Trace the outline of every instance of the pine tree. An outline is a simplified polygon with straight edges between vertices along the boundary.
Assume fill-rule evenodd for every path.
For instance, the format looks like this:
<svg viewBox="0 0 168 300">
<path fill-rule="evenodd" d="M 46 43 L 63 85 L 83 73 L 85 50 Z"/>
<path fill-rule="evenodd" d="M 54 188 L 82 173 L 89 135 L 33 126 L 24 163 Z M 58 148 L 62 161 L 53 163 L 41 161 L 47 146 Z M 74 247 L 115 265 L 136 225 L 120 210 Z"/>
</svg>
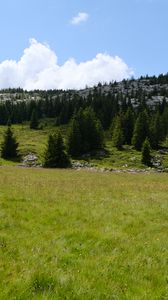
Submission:
<svg viewBox="0 0 168 300">
<path fill-rule="evenodd" d="M 85 109 L 82 114 L 81 127 L 80 129 L 82 137 L 83 144 L 82 142 L 83 149 L 83 153 L 85 153 L 102 148 L 103 144 L 103 130 L 100 122 L 97 118 L 92 108 L 90 107 L 89 107 Z"/>
<path fill-rule="evenodd" d="M 164 110 L 162 116 L 161 114 L 161 119 L 163 134 L 163 138 L 167 138 L 166 137 L 168 133 L 168 107 L 166 106 Z"/>
<path fill-rule="evenodd" d="M 113 144 L 118 150 L 122 150 L 123 142 L 124 141 L 123 132 L 121 121 L 121 120 L 120 116 L 117 116 L 114 124 L 113 136 L 112 137 Z"/>
<path fill-rule="evenodd" d="M 68 135 L 67 148 L 69 154 L 74 157 L 78 157 L 81 154 L 82 150 L 82 142 L 80 130 L 79 126 L 79 122 L 75 119 L 77 118 L 73 118 L 72 122 L 71 123 Z"/>
<path fill-rule="evenodd" d="M 142 146 L 143 143 L 146 138 L 149 137 L 149 126 L 148 115 L 146 111 L 141 111 L 143 112 L 140 112 L 136 121 L 135 125 L 132 139 L 132 143 L 136 150 L 141 150 Z"/>
<path fill-rule="evenodd" d="M 9 125 L 5 133 L 4 134 L 4 139 L 1 148 L 1 157 L 6 159 L 10 159 L 17 158 L 18 156 L 18 141 L 17 143 L 15 136 L 14 138 L 13 132 L 10 126 Z"/>
<path fill-rule="evenodd" d="M 161 117 L 159 113 L 159 111 L 158 111 L 151 122 L 150 135 L 150 142 L 153 149 L 158 149 L 159 145 L 159 143 L 163 140 L 164 136 L 163 124 L 162 121 Z"/>
<path fill-rule="evenodd" d="M 36 109 L 33 109 L 31 116 L 30 123 L 30 129 L 38 129 L 38 127 L 39 123 L 37 114 Z"/>
<path fill-rule="evenodd" d="M 45 152 L 44 159 L 44 167 L 51 168 L 68 168 L 66 167 L 70 166 L 70 161 L 68 156 L 65 151 L 65 148 L 62 136 L 60 132 L 57 133 L 49 135 L 48 141 L 47 148 Z"/>
<path fill-rule="evenodd" d="M 134 123 L 134 114 L 131 108 L 129 107 L 124 117 L 124 143 L 130 145 L 131 145 L 132 135 L 133 137 Z"/>
<path fill-rule="evenodd" d="M 142 146 L 142 163 L 148 166 L 151 166 L 151 158 L 152 160 L 151 153 L 151 149 L 150 144 L 148 139 L 146 138 Z"/>
<path fill-rule="evenodd" d="M 88 107 L 85 109 L 80 109 L 73 119 L 69 130 L 67 145 L 68 145 L 68 153 L 73 156 L 79 156 L 79 155 L 87 153 L 94 150 L 101 149 L 103 146 L 103 130 L 99 120 L 97 118 L 92 108 Z"/>
</svg>

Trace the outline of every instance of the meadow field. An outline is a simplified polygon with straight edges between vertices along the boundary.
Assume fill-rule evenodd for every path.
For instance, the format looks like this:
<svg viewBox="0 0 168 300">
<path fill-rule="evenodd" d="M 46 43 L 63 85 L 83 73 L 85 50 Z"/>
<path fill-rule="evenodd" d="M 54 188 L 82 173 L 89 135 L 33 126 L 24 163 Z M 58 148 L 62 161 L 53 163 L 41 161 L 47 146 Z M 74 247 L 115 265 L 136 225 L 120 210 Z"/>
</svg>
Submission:
<svg viewBox="0 0 168 300">
<path fill-rule="evenodd" d="M 145 174 L 107 173 L 67 170 L 28 169 L 17 167 L 0 167 L 0 300 L 50 299 L 61 300 L 65 299 L 74 300 L 125 299 L 132 300 L 168 300 L 168 174 Z"/>
</svg>

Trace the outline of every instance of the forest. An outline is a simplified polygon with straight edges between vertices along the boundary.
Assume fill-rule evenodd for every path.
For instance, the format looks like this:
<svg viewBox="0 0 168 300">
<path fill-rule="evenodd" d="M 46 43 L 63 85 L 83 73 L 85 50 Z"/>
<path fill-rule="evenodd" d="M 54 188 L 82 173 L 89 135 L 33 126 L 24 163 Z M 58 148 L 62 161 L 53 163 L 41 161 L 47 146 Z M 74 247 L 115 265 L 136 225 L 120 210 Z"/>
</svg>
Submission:
<svg viewBox="0 0 168 300">
<path fill-rule="evenodd" d="M 138 151 L 144 152 L 143 162 L 148 165 L 151 165 L 150 149 L 158 150 L 166 139 L 168 132 L 168 74 L 151 77 L 142 77 L 139 79 L 124 80 L 120 83 L 114 82 L 107 85 L 98 84 L 96 87 L 82 91 L 59 91 L 55 90 L 47 91 L 24 91 L 21 89 L 10 89 L 1 91 L 0 114 L 0 125 L 22 124 L 29 121 L 31 130 L 43 130 L 43 126 L 40 121 L 54 119 L 54 124 L 57 129 L 63 125 L 68 125 L 68 129 L 66 133 L 66 146 L 61 135 L 62 143 L 62 151 L 67 152 L 69 156 L 78 158 L 82 155 L 97 150 L 103 149 L 105 145 L 105 137 L 107 132 L 116 148 L 121 151 L 124 145 L 130 145 Z M 56 137 L 54 139 L 50 136 L 48 142 L 53 144 Z M 3 100 L 6 95 L 9 95 L 6 101 Z"/>
</svg>

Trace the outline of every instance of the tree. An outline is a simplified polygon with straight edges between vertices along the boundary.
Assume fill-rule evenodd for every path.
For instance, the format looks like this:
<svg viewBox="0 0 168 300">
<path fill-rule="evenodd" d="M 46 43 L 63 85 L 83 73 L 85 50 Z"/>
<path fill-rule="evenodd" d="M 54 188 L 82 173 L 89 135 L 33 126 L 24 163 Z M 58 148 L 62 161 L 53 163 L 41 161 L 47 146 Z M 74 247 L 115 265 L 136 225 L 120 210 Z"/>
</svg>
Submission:
<svg viewBox="0 0 168 300">
<path fill-rule="evenodd" d="M 51 168 L 65 168 L 69 166 L 70 166 L 70 161 L 68 156 L 65 151 L 65 148 L 62 136 L 60 132 L 60 131 L 54 134 L 50 134 L 48 140 L 47 148 L 45 152 L 44 159 L 44 167 Z"/>
<path fill-rule="evenodd" d="M 154 117 L 151 122 L 150 135 L 150 142 L 153 149 L 158 149 L 159 145 L 159 144 L 164 138 L 164 132 L 163 123 L 161 117 L 159 113 L 159 110 Z"/>
<path fill-rule="evenodd" d="M 30 123 L 30 128 L 33 129 L 38 129 L 38 127 L 39 123 L 37 114 L 36 109 L 33 109 L 31 116 Z"/>
<path fill-rule="evenodd" d="M 147 137 L 149 137 L 149 126 L 148 115 L 146 111 L 146 110 L 140 112 L 136 121 L 135 125 L 132 139 L 132 143 L 136 150 L 141 150 L 143 142 L 144 142 Z"/>
<path fill-rule="evenodd" d="M 121 150 L 123 145 L 124 138 L 123 135 L 123 131 L 121 121 L 121 117 L 119 116 L 117 116 L 114 124 L 113 134 L 112 138 L 113 144 L 118 150 Z"/>
<path fill-rule="evenodd" d="M 161 119 L 163 134 L 163 138 L 166 138 L 168 131 L 168 107 L 166 106 L 164 110 L 162 116 L 161 114 Z"/>
<path fill-rule="evenodd" d="M 18 141 L 17 143 L 15 136 L 14 138 L 13 132 L 10 126 L 9 125 L 5 133 L 4 134 L 4 139 L 1 148 L 1 157 L 6 159 L 10 159 L 17 158 L 18 156 Z"/>
<path fill-rule="evenodd" d="M 143 164 L 148 165 L 146 166 L 151 166 L 151 157 L 152 159 L 151 154 L 151 149 L 150 144 L 148 139 L 146 138 L 142 146 L 142 160 L 141 160 Z"/>
<path fill-rule="evenodd" d="M 68 135 L 67 145 L 69 154 L 75 157 L 76 156 L 87 153 L 94 150 L 101 149 L 103 145 L 103 130 L 100 122 L 97 118 L 92 108 L 90 107 L 85 108 L 87 109 L 80 109 L 74 116 L 71 123 Z"/>
<path fill-rule="evenodd" d="M 81 133 L 83 153 L 85 153 L 102 148 L 103 144 L 103 130 L 100 122 L 96 116 L 96 115 L 91 107 L 89 107 L 84 110 L 83 110 L 81 123 L 80 130 Z"/>
<path fill-rule="evenodd" d="M 72 121 L 71 123 L 68 135 L 68 140 L 67 144 L 68 152 L 71 156 L 76 157 L 77 157 L 81 154 L 82 150 L 82 140 L 80 130 L 79 124 L 75 117 Z"/>
<path fill-rule="evenodd" d="M 124 117 L 124 143 L 130 145 L 131 145 L 132 135 L 133 137 L 134 123 L 134 114 L 131 108 L 129 107 L 127 110 L 127 111 Z"/>
</svg>

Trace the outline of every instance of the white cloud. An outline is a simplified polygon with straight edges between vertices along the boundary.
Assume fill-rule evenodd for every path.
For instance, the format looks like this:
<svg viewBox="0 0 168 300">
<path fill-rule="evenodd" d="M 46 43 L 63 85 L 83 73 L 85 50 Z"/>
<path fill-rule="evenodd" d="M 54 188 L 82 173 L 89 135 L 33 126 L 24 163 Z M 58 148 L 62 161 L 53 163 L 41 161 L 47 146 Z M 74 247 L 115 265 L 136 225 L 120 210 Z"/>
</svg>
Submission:
<svg viewBox="0 0 168 300">
<path fill-rule="evenodd" d="M 82 22 L 86 22 L 88 20 L 89 16 L 87 13 L 83 12 L 79 12 L 77 16 L 73 17 L 71 21 L 71 24 L 76 25 L 80 24 Z"/>
<path fill-rule="evenodd" d="M 7 60 L 0 63 L 0 88 L 19 87 L 29 90 L 36 89 L 78 89 L 83 88 L 86 86 L 92 86 L 100 82 L 108 82 L 114 80 L 119 81 L 124 78 L 128 78 L 133 75 L 133 72 L 121 58 L 117 56 L 113 57 L 107 54 L 98 53 L 96 57 L 91 60 L 77 64 L 75 60 L 72 58 L 68 60 L 62 65 L 58 65 L 57 57 L 54 51 L 52 51 L 48 45 L 37 42 L 35 39 L 31 39 L 29 47 L 25 49 L 23 54 L 19 61 Z"/>
</svg>

